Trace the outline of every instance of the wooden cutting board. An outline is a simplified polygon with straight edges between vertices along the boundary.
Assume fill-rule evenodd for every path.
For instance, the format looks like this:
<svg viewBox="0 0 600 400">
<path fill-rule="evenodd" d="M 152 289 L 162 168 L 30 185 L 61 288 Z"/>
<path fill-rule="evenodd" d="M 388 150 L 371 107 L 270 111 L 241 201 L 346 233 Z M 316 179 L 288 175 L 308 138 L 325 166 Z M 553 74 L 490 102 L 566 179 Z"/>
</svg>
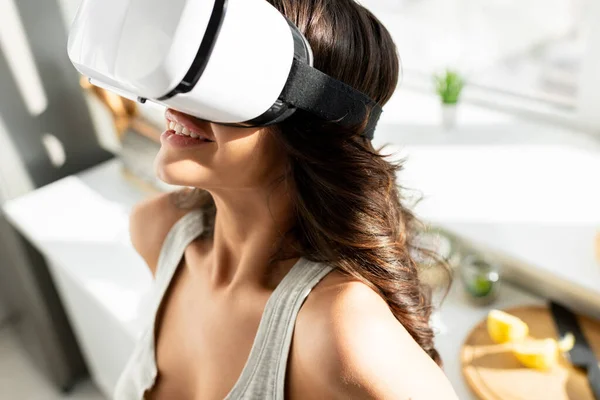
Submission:
<svg viewBox="0 0 600 400">
<path fill-rule="evenodd" d="M 558 365 L 547 373 L 523 367 L 505 345 L 500 345 L 493 343 L 487 332 L 486 320 L 483 320 L 471 331 L 461 349 L 461 357 L 463 374 L 472 391 L 482 400 L 594 400 L 585 372 L 574 367 L 562 356 Z M 538 306 L 529 306 L 504 310 L 524 320 L 530 326 L 530 336 L 540 339 L 558 336 L 550 310 L 546 307 Z M 600 358 L 600 322 L 580 316 L 579 321 L 583 331 L 596 355 Z"/>
</svg>

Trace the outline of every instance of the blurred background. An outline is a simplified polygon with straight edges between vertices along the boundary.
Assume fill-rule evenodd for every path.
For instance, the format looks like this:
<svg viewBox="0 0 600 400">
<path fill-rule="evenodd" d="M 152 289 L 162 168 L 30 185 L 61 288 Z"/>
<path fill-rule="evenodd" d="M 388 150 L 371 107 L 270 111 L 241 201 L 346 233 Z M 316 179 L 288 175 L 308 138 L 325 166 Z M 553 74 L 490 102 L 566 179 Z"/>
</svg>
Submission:
<svg viewBox="0 0 600 400">
<path fill-rule="evenodd" d="M 584 373 L 563 360 L 547 371 L 529 370 L 510 354 L 496 354 L 483 333 L 490 309 L 505 309 L 529 322 L 532 335 L 539 339 L 558 335 L 547 309 L 549 300 L 560 302 L 578 314 L 593 353 L 600 354 L 600 255 L 600 1 L 590 0 L 363 0 L 395 36 L 404 70 L 401 85 L 386 109 L 374 141 L 407 162 L 398 182 L 420 201 L 413 209 L 431 227 L 423 239 L 443 254 L 454 269 L 454 285 L 432 319 L 447 372 L 461 399 L 594 399 Z M 151 167 L 163 126 L 161 109 L 150 104 L 142 106 L 89 86 L 72 67 L 66 55 L 67 30 L 81 0 L 0 0 L 0 399 L 108 399 L 141 329 L 151 278 L 141 259 L 136 255 L 128 239 L 128 215 L 134 203 L 156 192 L 175 189 L 156 181 Z M 423 279 L 443 287 L 443 275 L 424 267 Z"/>
</svg>

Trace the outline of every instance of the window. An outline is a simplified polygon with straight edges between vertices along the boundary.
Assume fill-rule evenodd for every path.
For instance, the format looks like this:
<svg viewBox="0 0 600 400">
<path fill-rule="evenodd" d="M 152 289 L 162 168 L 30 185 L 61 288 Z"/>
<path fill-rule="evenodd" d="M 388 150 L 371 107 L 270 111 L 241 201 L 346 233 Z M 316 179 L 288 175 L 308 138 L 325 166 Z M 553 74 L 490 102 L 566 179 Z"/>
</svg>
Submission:
<svg viewBox="0 0 600 400">
<path fill-rule="evenodd" d="M 364 0 L 360 2 L 371 9 L 385 24 L 392 33 L 400 52 L 405 73 L 404 85 L 419 82 L 430 82 L 432 74 L 447 67 L 458 68 L 469 80 L 469 90 L 474 90 L 489 103 L 518 103 L 520 107 L 541 110 L 550 115 L 561 115 L 575 122 L 600 128 L 600 120 L 594 107 L 599 102 L 596 92 L 600 91 L 600 42 L 600 3 L 596 0 Z"/>
</svg>

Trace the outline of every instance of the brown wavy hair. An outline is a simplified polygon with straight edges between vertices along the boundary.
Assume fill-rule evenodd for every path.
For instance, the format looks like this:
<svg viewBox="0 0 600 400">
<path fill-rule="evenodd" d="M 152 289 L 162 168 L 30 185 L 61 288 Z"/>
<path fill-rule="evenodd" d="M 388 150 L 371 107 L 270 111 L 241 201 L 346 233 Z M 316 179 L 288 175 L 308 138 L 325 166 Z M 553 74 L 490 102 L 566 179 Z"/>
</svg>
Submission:
<svg viewBox="0 0 600 400">
<path fill-rule="evenodd" d="M 363 282 L 382 296 L 397 319 L 434 361 L 441 365 L 441 359 L 434 346 L 434 336 L 429 321 L 432 310 L 431 289 L 420 281 L 418 260 L 432 259 L 428 251 L 419 247 L 417 239 L 422 230 L 420 225 L 405 203 L 395 179 L 402 163 L 393 163 L 360 134 L 366 124 L 349 129 L 316 118 L 308 113 L 299 111 L 280 125 L 268 128 L 288 156 L 287 170 L 283 179 L 294 192 L 295 225 L 289 233 L 298 245 L 298 254 L 310 260 L 328 263 L 342 272 Z M 387 102 L 395 91 L 399 79 L 400 63 L 395 44 L 388 31 L 373 14 L 353 0 L 267 0 L 295 24 L 309 41 L 313 49 L 316 68 L 368 95 L 382 106 Z M 215 210 L 207 193 L 197 190 L 189 203 Z M 273 260 L 290 257 L 282 251 Z"/>
</svg>

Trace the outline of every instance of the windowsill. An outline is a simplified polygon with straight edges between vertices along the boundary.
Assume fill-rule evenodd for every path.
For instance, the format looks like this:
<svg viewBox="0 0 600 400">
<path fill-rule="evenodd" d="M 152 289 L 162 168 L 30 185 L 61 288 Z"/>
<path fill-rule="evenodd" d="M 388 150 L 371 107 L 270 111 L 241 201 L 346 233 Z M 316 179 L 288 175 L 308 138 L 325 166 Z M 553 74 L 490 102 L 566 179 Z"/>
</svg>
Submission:
<svg viewBox="0 0 600 400">
<path fill-rule="evenodd" d="M 522 108 L 522 104 L 514 103 L 515 107 L 508 105 L 495 107 L 492 100 L 482 100 L 482 96 L 465 90 L 465 100 L 460 102 L 457 129 L 451 134 L 442 130 L 440 120 L 440 102 L 431 85 L 419 84 L 416 80 L 405 77 L 405 81 L 400 86 L 393 98 L 384 108 L 384 112 L 377 134 L 377 142 L 385 141 L 395 137 L 397 127 L 403 129 L 403 136 L 407 134 L 407 139 L 420 144 L 423 139 L 428 143 L 450 143 L 473 140 L 491 144 L 554 144 L 581 145 L 586 147 L 590 144 L 600 147 L 600 135 L 589 127 L 577 126 L 568 122 L 571 118 L 566 111 L 560 113 L 545 109 Z M 425 132 L 429 134 L 426 138 L 422 137 Z"/>
<path fill-rule="evenodd" d="M 474 85 L 467 85 L 462 94 L 462 105 L 493 111 L 536 123 L 562 127 L 565 131 L 574 131 L 600 137 L 598 127 L 583 121 L 579 118 L 575 109 L 575 104 L 561 106 L 534 99 L 526 98 L 515 94 L 503 93 L 487 88 Z M 436 97 L 430 94 L 435 93 L 435 88 L 431 79 L 426 79 L 420 74 L 405 72 L 400 92 L 413 92 L 417 95 L 429 97 L 435 101 Z"/>
</svg>

